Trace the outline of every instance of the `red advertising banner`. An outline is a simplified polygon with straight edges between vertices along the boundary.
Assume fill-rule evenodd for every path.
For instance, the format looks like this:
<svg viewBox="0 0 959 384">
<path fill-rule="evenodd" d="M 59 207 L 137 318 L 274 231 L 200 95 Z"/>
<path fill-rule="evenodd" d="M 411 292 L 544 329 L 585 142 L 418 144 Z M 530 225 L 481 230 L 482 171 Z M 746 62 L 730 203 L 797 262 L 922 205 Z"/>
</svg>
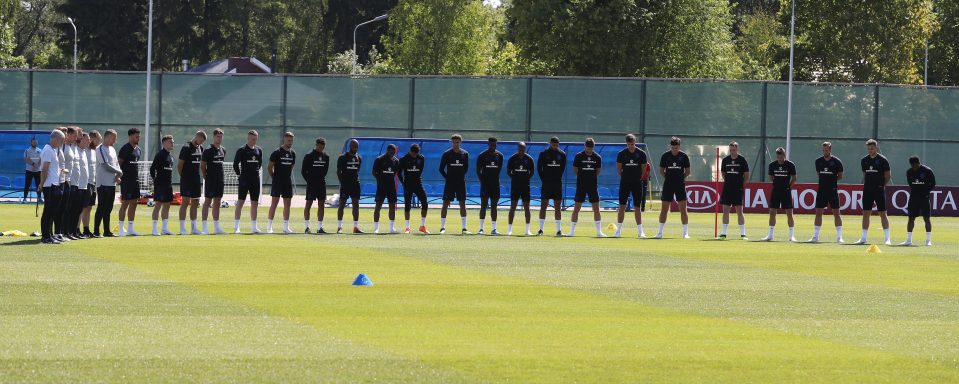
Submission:
<svg viewBox="0 0 959 384">
<path fill-rule="evenodd" d="M 687 207 L 690 212 L 714 212 L 718 197 L 715 182 L 695 182 L 687 182 Z M 959 216 L 957 200 L 959 196 L 959 187 L 937 187 L 930 195 L 930 204 L 933 216 Z M 767 213 L 769 208 L 768 203 L 772 188 L 772 183 L 747 183 L 744 195 L 744 211 L 748 213 Z M 815 213 L 815 202 L 818 188 L 817 184 L 796 183 L 792 190 L 792 195 L 795 213 L 806 214 Z M 910 192 L 909 186 L 901 185 L 886 186 L 886 208 L 889 215 L 905 215 Z M 847 185 L 841 184 L 838 191 L 841 211 L 848 214 L 861 214 L 862 185 Z M 723 184 L 719 183 L 720 192 Z"/>
</svg>

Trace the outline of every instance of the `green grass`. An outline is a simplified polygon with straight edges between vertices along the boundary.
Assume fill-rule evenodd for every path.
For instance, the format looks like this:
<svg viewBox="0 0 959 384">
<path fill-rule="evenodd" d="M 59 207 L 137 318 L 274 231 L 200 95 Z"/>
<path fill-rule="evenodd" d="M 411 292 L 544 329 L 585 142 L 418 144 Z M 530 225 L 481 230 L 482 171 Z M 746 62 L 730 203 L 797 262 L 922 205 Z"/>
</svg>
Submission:
<svg viewBox="0 0 959 384">
<path fill-rule="evenodd" d="M 577 238 L 458 236 L 250 235 L 118 238 L 83 241 L 48 247 L 26 238 L 0 238 L 0 382 L 258 381 L 385 382 L 891 382 L 959 382 L 959 219 L 935 218 L 935 247 L 881 247 L 883 253 L 869 255 L 862 246 L 711 241 L 713 215 L 692 214 L 692 240 L 593 239 L 591 225 L 580 226 Z M 36 230 L 32 207 L 0 205 L 0 228 Z M 765 217 L 749 215 L 750 236 L 764 236 Z M 800 216 L 796 236 L 803 240 L 811 235 L 811 217 Z M 846 217 L 846 240 L 858 237 L 859 217 Z M 375 287 L 352 287 L 350 283 L 357 273 L 368 273 Z M 904 238 L 904 218 L 892 218 L 894 241 Z M 672 217 L 666 235 L 678 235 L 678 217 Z M 137 223 L 141 233 L 149 229 L 144 208 Z M 429 227 L 438 230 L 438 212 L 433 211 Z M 363 211 L 364 228 L 369 229 L 371 212 Z M 294 211 L 294 228 L 301 228 L 300 211 Z M 832 239 L 831 225 L 824 227 L 824 238 Z M 476 229 L 476 211 L 470 211 L 472 229 Z"/>
</svg>

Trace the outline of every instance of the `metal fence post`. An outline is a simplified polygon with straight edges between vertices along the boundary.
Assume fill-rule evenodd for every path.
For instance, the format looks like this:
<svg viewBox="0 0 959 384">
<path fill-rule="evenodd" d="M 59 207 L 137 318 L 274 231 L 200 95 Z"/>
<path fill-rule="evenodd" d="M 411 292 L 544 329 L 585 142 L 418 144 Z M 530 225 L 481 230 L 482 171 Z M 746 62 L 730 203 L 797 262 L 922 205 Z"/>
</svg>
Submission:
<svg viewBox="0 0 959 384">
<path fill-rule="evenodd" d="M 525 131 L 526 135 L 526 141 L 531 141 L 532 133 L 531 123 L 532 107 L 533 78 L 533 77 L 527 78 L 526 101 Z"/>
<path fill-rule="evenodd" d="M 641 86 L 640 113 L 639 135 L 640 135 L 639 141 L 646 144 L 646 123 L 647 113 L 646 109 L 647 89 L 647 80 L 643 79 L 641 85 Z"/>
<path fill-rule="evenodd" d="M 768 151 L 767 142 L 767 111 L 768 89 L 768 82 L 764 81 L 763 83 L 762 90 L 760 136 L 762 141 L 760 147 L 760 164 L 757 164 L 754 168 L 760 172 L 760 181 L 765 183 L 766 177 L 765 166 L 769 160 L 765 157 Z"/>
<path fill-rule="evenodd" d="M 415 77 L 410 76 L 409 81 L 410 79 L 409 96 L 409 101 L 408 124 L 408 137 L 412 138 L 416 136 L 414 135 L 415 101 Z"/>
<path fill-rule="evenodd" d="M 28 120 L 28 130 L 33 130 L 33 97 L 34 75 L 34 70 L 30 70 L 28 78 L 28 96 L 27 94 L 28 110 L 27 116 Z"/>
<path fill-rule="evenodd" d="M 874 139 L 878 140 L 879 136 L 879 114 L 880 102 L 879 95 L 880 85 L 876 84 L 874 88 L 874 101 L 873 120 L 872 135 Z"/>
<path fill-rule="evenodd" d="M 281 120 L 282 130 L 284 133 L 288 130 L 287 127 L 287 112 L 288 106 L 287 102 L 288 98 L 288 75 L 282 75 L 281 100 Z"/>
</svg>

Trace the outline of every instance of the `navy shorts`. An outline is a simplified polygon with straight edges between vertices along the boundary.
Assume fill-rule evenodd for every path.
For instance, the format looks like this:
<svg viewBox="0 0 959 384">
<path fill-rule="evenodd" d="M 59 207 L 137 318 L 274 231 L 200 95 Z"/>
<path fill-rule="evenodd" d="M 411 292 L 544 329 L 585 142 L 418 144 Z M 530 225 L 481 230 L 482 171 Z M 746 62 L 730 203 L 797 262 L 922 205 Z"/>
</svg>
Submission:
<svg viewBox="0 0 959 384">
<path fill-rule="evenodd" d="M 224 194 L 224 183 L 221 181 L 213 181 L 207 180 L 204 186 L 204 197 L 209 198 L 222 198 Z"/>
<path fill-rule="evenodd" d="M 791 192 L 791 190 L 787 189 L 783 190 L 779 190 L 774 188 L 771 193 L 770 200 L 770 209 L 793 209 L 794 207 Z"/>
<path fill-rule="evenodd" d="M 886 211 L 885 192 L 885 188 L 871 189 L 864 189 L 861 202 L 862 208 L 865 211 L 871 210 L 874 205 L 878 211 Z"/>
<path fill-rule="evenodd" d="M 308 201 L 313 201 L 318 200 L 321 202 L 325 202 L 326 198 L 326 184 L 307 184 L 305 199 Z"/>
<path fill-rule="evenodd" d="M 840 209 L 838 193 L 837 189 L 829 189 L 821 189 L 817 192 L 816 203 L 816 209 L 823 209 L 827 207 L 827 206 L 833 209 Z"/>
<path fill-rule="evenodd" d="M 561 183 L 543 183 L 541 191 L 541 200 L 563 200 L 563 187 Z"/>
<path fill-rule="evenodd" d="M 120 190 L 121 200 L 134 200 L 139 199 L 140 195 L 140 189 L 138 183 L 121 183 Z"/>
<path fill-rule="evenodd" d="M 238 200 L 246 200 L 248 193 L 251 201 L 258 201 L 260 196 L 261 190 L 259 180 L 245 180 L 241 178 L 238 183 Z"/>
<path fill-rule="evenodd" d="M 466 187 L 465 182 L 448 182 L 444 185 L 444 189 L 443 200 L 447 202 L 455 200 L 459 202 L 464 202 L 466 199 Z"/>
<path fill-rule="evenodd" d="M 580 203 L 586 202 L 587 200 L 591 203 L 596 203 L 600 201 L 598 190 L 596 185 L 585 185 L 583 186 L 577 185 L 574 200 L 575 202 Z"/>
<path fill-rule="evenodd" d="M 201 195 L 201 183 L 193 181 L 181 181 L 180 188 L 181 197 L 186 198 L 199 198 Z"/>
<path fill-rule="evenodd" d="M 685 185 L 685 183 L 680 183 L 676 184 L 670 183 L 665 183 L 662 190 L 661 197 L 661 201 L 667 202 L 680 201 L 686 201 L 687 199 Z"/>
<path fill-rule="evenodd" d="M 173 197 L 174 193 L 171 185 L 167 185 L 165 186 L 155 186 L 154 201 L 160 203 L 169 203 L 173 201 Z"/>
</svg>

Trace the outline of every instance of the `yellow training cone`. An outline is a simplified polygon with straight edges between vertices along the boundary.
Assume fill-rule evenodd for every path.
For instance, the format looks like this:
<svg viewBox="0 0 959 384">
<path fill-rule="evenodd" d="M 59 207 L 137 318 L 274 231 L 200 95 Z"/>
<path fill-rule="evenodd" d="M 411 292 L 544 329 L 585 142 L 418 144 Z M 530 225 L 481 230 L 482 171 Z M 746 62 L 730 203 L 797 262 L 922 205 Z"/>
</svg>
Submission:
<svg viewBox="0 0 959 384">
<path fill-rule="evenodd" d="M 867 253 L 882 253 L 881 249 L 876 245 L 874 243 L 867 248 Z"/>
<path fill-rule="evenodd" d="M 607 230 L 613 231 L 616 230 L 616 225 L 612 223 L 610 223 L 609 225 L 608 223 Z"/>
</svg>

